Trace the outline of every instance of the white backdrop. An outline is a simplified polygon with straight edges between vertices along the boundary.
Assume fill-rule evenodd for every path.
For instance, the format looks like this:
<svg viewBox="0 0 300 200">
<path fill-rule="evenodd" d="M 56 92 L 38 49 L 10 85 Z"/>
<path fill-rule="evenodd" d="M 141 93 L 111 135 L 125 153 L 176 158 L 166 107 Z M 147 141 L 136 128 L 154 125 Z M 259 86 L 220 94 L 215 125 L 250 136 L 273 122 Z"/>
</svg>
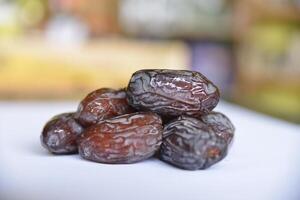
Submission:
<svg viewBox="0 0 300 200">
<path fill-rule="evenodd" d="M 0 200 L 44 200 L 87 199 L 108 200 L 112 199 L 137 200 L 174 200 L 178 199 L 193 200 L 219 199 L 238 200 L 292 200 L 300 199 L 300 126 L 291 124 L 249 111 L 227 103 L 221 102 L 215 110 L 223 112 L 230 118 L 236 127 L 236 133 L 234 142 L 228 155 L 223 161 L 204 171 L 186 171 L 173 167 L 155 159 L 129 165 L 109 165 L 96 163 L 83 160 L 78 155 L 64 156 L 53 156 L 41 147 L 39 139 L 40 133 L 45 122 L 54 115 L 62 112 L 76 110 L 76 103 L 63 102 L 59 103 L 39 103 L 35 102 L 23 103 L 16 103 L 0 102 Z"/>
</svg>

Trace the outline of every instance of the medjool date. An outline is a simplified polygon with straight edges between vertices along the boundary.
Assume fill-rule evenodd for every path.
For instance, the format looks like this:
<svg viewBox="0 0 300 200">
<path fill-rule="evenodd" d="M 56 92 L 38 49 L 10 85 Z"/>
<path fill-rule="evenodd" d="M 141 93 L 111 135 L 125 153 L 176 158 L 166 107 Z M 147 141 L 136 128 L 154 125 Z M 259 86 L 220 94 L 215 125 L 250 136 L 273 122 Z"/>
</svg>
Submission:
<svg viewBox="0 0 300 200">
<path fill-rule="evenodd" d="M 213 129 L 201 121 L 197 119 L 185 116 L 180 116 L 179 118 L 165 125 L 163 135 L 164 138 L 162 144 L 160 152 L 160 156 L 162 160 L 167 162 L 180 168 L 190 170 L 205 169 L 218 162 L 226 156 L 227 152 L 227 144 L 225 140 L 214 133 Z"/>
<path fill-rule="evenodd" d="M 104 163 L 134 163 L 148 158 L 155 154 L 155 152 L 159 149 L 162 138 L 162 122 L 160 117 L 153 113 L 132 113 L 105 120 L 102 121 L 86 129 L 82 135 L 78 139 L 79 149 L 79 153 L 83 158 L 97 162 Z"/>
<path fill-rule="evenodd" d="M 218 103 L 220 95 L 217 87 L 203 75 L 197 72 L 182 70 L 141 70 L 134 73 L 131 78 L 127 88 L 128 101 L 130 105 L 139 110 L 149 110 L 164 116 L 178 116 L 183 115 L 194 116 L 198 116 L 209 113 Z"/>
<path fill-rule="evenodd" d="M 80 103 L 75 113 L 65 113 L 54 117 L 46 124 L 40 137 L 43 146 L 55 154 L 69 154 L 77 152 L 84 159 L 100 163 L 117 164 L 135 163 L 146 159 L 154 155 L 164 161 L 177 167 L 188 170 L 205 169 L 219 162 L 226 156 L 233 139 L 235 129 L 232 123 L 224 114 L 212 111 L 218 103 L 220 96 L 218 88 L 209 80 L 200 73 L 186 70 L 149 69 L 135 72 L 132 76 L 126 88 L 117 90 L 106 88 L 96 90 L 88 94 Z"/>
<path fill-rule="evenodd" d="M 127 102 L 126 98 L 126 94 L 123 89 L 119 90 L 115 90 L 106 88 L 102 88 L 92 92 L 85 97 L 80 103 L 77 112 L 75 116 L 82 125 L 86 127 L 94 124 L 101 120 L 133 112 L 133 110 Z"/>
<path fill-rule="evenodd" d="M 223 114 L 219 112 L 212 112 L 208 114 L 201 116 L 201 118 L 200 119 L 206 124 L 211 127 L 216 134 L 221 137 L 224 138 L 229 145 L 231 144 L 234 136 L 235 128 L 233 124 L 231 122 L 228 117 L 227 117 Z"/>
<path fill-rule="evenodd" d="M 76 153 L 78 149 L 77 148 L 76 138 L 82 133 L 83 129 L 77 122 L 74 118 L 74 113 L 63 113 L 52 118 L 45 126 L 40 137 L 42 145 L 52 153 L 57 154 L 67 154 Z"/>
</svg>

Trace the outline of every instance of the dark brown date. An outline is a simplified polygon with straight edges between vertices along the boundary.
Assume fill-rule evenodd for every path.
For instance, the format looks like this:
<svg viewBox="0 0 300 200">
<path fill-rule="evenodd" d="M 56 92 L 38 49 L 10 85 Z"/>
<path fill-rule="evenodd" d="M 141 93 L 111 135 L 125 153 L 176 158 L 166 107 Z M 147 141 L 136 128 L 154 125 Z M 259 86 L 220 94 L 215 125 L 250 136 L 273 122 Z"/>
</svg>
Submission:
<svg viewBox="0 0 300 200">
<path fill-rule="evenodd" d="M 223 114 L 219 112 L 212 112 L 208 114 L 201 116 L 201 120 L 206 124 L 211 127 L 216 134 L 226 140 L 228 145 L 230 145 L 232 142 L 234 136 L 235 128 L 233 124 L 231 122 L 228 117 L 227 117 Z"/>
<path fill-rule="evenodd" d="M 133 112 L 133 110 L 127 102 L 126 98 L 126 94 L 124 90 L 115 90 L 106 88 L 102 88 L 92 92 L 83 99 L 79 105 L 77 112 L 75 116 L 82 125 L 86 127 L 94 124 L 101 120 Z"/>
<path fill-rule="evenodd" d="M 203 75 L 197 72 L 182 70 L 141 70 L 134 73 L 131 78 L 127 88 L 128 101 L 130 105 L 139 110 L 149 110 L 164 116 L 178 116 L 182 115 L 195 116 L 199 116 L 210 112 L 218 103 L 220 95 L 217 87 Z"/>
<path fill-rule="evenodd" d="M 74 113 L 63 113 L 52 118 L 45 126 L 40 137 L 42 145 L 52 153 L 57 154 L 69 154 L 76 153 L 78 149 L 77 146 L 76 140 L 78 136 L 82 133 L 83 129 L 77 122 L 74 118 Z"/>
<path fill-rule="evenodd" d="M 190 170 L 205 169 L 218 162 L 226 156 L 227 152 L 227 144 L 225 140 L 217 135 L 211 128 L 201 121 L 197 119 L 189 117 L 184 116 L 180 116 L 179 118 L 171 122 L 164 127 L 163 140 L 160 153 L 160 156 L 162 160 L 167 162 L 180 168 Z"/>
<path fill-rule="evenodd" d="M 154 155 L 160 146 L 162 138 L 162 123 L 161 119 L 157 114 L 151 113 L 132 113 L 101 121 L 97 124 L 92 126 L 85 130 L 78 140 L 79 148 L 79 154 L 84 158 L 93 161 L 103 163 L 132 163 L 144 160 Z"/>
</svg>

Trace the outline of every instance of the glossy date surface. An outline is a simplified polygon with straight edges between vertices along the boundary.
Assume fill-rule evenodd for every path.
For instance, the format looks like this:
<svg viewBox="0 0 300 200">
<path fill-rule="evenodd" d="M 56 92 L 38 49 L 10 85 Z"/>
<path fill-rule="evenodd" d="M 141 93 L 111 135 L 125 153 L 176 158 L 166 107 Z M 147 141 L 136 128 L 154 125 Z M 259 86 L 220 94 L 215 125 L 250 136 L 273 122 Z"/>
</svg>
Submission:
<svg viewBox="0 0 300 200">
<path fill-rule="evenodd" d="M 181 115 L 198 116 L 209 113 L 218 103 L 220 95 L 217 87 L 203 75 L 197 72 L 182 70 L 165 70 L 141 70 L 134 73 L 131 78 L 127 88 L 128 101 L 130 105 L 139 110 L 149 110 L 164 116 L 179 116 Z"/>
<path fill-rule="evenodd" d="M 81 125 L 74 119 L 74 113 L 64 113 L 54 117 L 49 121 L 48 121 L 43 129 L 40 139 L 42 144 L 46 149 L 52 153 L 57 154 L 67 154 L 76 153 L 77 151 L 77 145 L 76 140 L 78 136 L 82 133 L 83 129 Z"/>
<path fill-rule="evenodd" d="M 221 160 L 226 156 L 227 152 L 227 144 L 225 140 L 214 133 L 214 132 L 211 128 L 201 121 L 197 119 L 185 116 L 180 116 L 179 118 L 165 125 L 163 135 L 164 138 L 162 144 L 160 152 L 160 158 L 164 161 L 180 168 L 190 170 L 205 169 L 213 165 Z"/>
<path fill-rule="evenodd" d="M 107 88 L 103 88 L 92 92 L 87 95 L 80 103 L 77 110 L 76 117 L 81 124 L 86 127 L 97 123 L 98 121 L 116 116 L 125 114 L 133 112 L 133 110 L 128 104 L 126 98 L 126 94 L 123 89 L 119 90 L 115 90 Z"/>
<path fill-rule="evenodd" d="M 92 126 L 84 131 L 84 133 L 78 138 L 79 148 L 79 152 L 82 157 L 89 160 L 102 163 L 109 163 L 113 164 L 118 163 L 134 163 L 148 158 L 155 154 L 155 152 L 159 149 L 162 138 L 162 123 L 161 119 L 157 114 L 151 113 L 132 113 L 101 121 L 97 124 Z"/>
<path fill-rule="evenodd" d="M 211 112 L 211 113 L 201 116 L 201 120 L 210 127 L 211 127 L 216 134 L 226 140 L 227 144 L 231 144 L 233 140 L 234 136 L 235 128 L 229 118 L 222 113 L 218 112 Z"/>
</svg>

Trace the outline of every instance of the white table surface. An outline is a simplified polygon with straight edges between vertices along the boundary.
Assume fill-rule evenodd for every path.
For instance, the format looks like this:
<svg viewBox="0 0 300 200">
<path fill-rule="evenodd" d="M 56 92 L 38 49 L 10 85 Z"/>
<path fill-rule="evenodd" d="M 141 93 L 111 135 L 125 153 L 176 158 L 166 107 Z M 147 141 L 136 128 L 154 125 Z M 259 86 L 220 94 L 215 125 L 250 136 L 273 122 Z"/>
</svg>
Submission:
<svg viewBox="0 0 300 200">
<path fill-rule="evenodd" d="M 0 102 L 0 200 L 46 200 L 87 199 L 108 200 L 112 199 L 127 200 L 188 200 L 193 199 L 197 200 L 216 199 L 241 200 L 245 199 L 254 200 L 292 200 L 300 199 L 300 126 L 295 125 L 258 114 L 224 102 L 220 103 L 216 110 L 221 111 L 231 118 L 236 128 L 235 141 L 227 157 L 221 162 L 206 170 L 200 171 L 187 171 L 176 168 L 155 159 L 129 165 L 110 165 L 91 162 L 81 159 L 78 155 L 54 156 L 41 147 L 39 138 L 42 127 L 49 118 L 58 113 L 74 110 L 77 106 L 74 102 L 44 103 L 33 102 L 29 103 L 20 102 L 18 103 Z"/>
</svg>

